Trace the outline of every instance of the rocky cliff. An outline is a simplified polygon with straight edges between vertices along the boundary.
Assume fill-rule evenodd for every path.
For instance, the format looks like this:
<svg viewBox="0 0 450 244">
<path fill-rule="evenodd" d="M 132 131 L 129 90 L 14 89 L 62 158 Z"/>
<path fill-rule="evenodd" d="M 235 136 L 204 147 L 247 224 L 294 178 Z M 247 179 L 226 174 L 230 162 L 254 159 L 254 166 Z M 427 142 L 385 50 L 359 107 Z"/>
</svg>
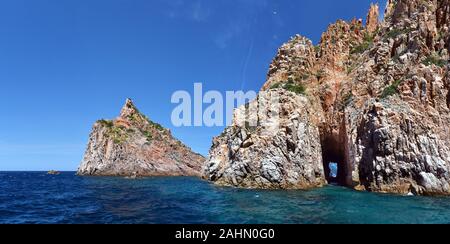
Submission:
<svg viewBox="0 0 450 244">
<path fill-rule="evenodd" d="M 200 176 L 201 172 L 201 166 L 205 159 L 200 155 L 193 152 L 179 141 L 172 136 L 170 131 L 155 123 L 139 112 L 131 100 L 127 99 L 126 103 L 122 109 L 119 117 L 114 120 L 101 120 L 96 122 L 90 135 L 88 145 L 82 162 L 77 175 L 108 176 Z"/>
<path fill-rule="evenodd" d="M 310 112 L 310 102 L 306 98 L 280 88 L 258 94 L 258 98 L 246 107 L 242 107 L 236 111 L 233 126 L 226 129 L 222 136 L 215 138 L 206 167 L 206 174 L 207 178 L 221 185 L 236 186 L 251 188 L 264 188 L 268 189 L 279 188 L 287 188 L 300 189 L 318 187 L 326 184 L 323 165 L 316 162 L 322 162 L 322 157 L 319 138 L 319 128 L 311 121 Z M 274 98 L 279 99 L 282 105 L 278 108 L 273 107 Z M 268 108 L 264 113 L 258 109 L 250 109 L 259 107 Z"/>
<path fill-rule="evenodd" d="M 210 154 L 204 168 L 204 177 L 218 184 L 245 187 L 304 189 L 319 186 L 331 181 L 360 190 L 404 194 L 431 195 L 450 194 L 450 91 L 450 69 L 449 65 L 450 35 L 450 0 L 388 0 L 383 21 L 379 21 L 379 8 L 376 4 L 370 7 L 365 26 L 362 20 L 355 19 L 349 22 L 340 20 L 329 26 L 316 46 L 307 38 L 297 35 L 280 48 L 269 69 L 267 80 L 258 99 L 276 95 L 280 102 L 280 109 L 272 111 L 275 103 L 253 102 L 259 104 L 255 112 L 250 104 L 236 110 L 234 123 L 220 136 L 214 139 Z M 263 120 L 259 120 L 254 126 L 248 127 L 247 119 L 265 114 L 264 119 L 277 118 L 277 126 L 268 129 Z M 331 178 L 328 165 L 331 161 L 338 164 L 338 177 Z"/>
</svg>

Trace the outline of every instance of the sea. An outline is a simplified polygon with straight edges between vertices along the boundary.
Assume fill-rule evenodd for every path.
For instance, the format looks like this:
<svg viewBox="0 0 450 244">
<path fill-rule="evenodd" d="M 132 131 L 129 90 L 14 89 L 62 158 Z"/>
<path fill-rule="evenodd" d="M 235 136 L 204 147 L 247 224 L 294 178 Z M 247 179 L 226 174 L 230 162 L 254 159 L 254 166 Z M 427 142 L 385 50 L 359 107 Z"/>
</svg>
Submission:
<svg viewBox="0 0 450 244">
<path fill-rule="evenodd" d="M 395 195 L 360 192 L 340 186 L 329 186 L 319 189 L 307 191 L 291 190 L 248 190 L 216 186 L 200 179 L 187 177 L 162 177 L 134 179 L 107 177 L 77 177 L 74 172 L 63 172 L 59 175 L 49 175 L 45 172 L 0 172 L 0 223 L 9 224 L 76 224 L 89 223 L 112 224 L 289 224 L 339 224 L 450 223 L 450 197 L 440 197 L 399 196 Z"/>
</svg>

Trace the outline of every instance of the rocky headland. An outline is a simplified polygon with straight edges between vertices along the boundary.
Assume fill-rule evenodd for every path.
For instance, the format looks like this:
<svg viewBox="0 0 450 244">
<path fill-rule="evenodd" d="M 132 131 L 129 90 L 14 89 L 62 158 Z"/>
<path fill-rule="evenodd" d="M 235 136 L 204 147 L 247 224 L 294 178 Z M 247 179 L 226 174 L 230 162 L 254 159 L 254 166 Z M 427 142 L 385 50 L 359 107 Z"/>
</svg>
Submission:
<svg viewBox="0 0 450 244">
<path fill-rule="evenodd" d="M 181 142 L 173 137 L 169 130 L 154 122 L 149 119 L 138 110 L 130 99 L 127 100 L 120 113 L 119 117 L 113 120 L 99 120 L 94 124 L 83 160 L 78 170 L 78 175 L 99 176 L 119 176 L 132 177 L 155 176 L 200 176 L 202 165 L 205 160 L 203 156 L 193 152 Z"/>
<path fill-rule="evenodd" d="M 450 0 L 388 0 L 383 20 L 379 21 L 380 11 L 377 5 L 371 5 L 365 24 L 360 18 L 348 22 L 341 20 L 329 26 L 316 47 L 308 38 L 298 35 L 282 46 L 270 66 L 266 82 L 256 100 L 236 110 L 233 124 L 214 140 L 210 153 L 203 170 L 203 177 L 220 185 L 250 188 L 285 189 L 305 189 L 319 187 L 333 181 L 339 184 L 361 190 L 376 192 L 423 195 L 449 195 L 450 191 L 450 70 L 449 60 L 450 42 Z M 338 174 L 336 178 L 330 178 L 329 162 L 338 163 Z M 275 96 L 280 100 L 280 107 L 275 110 L 270 99 Z M 244 121 L 249 118 L 256 118 L 257 124 L 252 126 Z M 276 117 L 279 125 L 273 126 L 272 121 Z M 256 105 L 257 109 L 248 109 Z"/>
</svg>

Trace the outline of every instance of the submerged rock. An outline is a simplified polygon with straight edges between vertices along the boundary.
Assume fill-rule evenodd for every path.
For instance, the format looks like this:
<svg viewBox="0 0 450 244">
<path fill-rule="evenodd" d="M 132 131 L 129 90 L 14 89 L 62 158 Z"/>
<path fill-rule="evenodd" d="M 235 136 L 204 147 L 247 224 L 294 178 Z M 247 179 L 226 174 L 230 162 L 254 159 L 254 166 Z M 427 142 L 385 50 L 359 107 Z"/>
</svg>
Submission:
<svg viewBox="0 0 450 244">
<path fill-rule="evenodd" d="M 201 176 L 201 166 L 205 159 L 200 155 L 194 152 L 172 136 L 170 131 L 155 123 L 139 112 L 130 99 L 128 99 L 122 109 L 119 117 L 114 120 L 101 120 L 96 122 L 90 135 L 86 152 L 77 173 L 79 175 L 106 176 L 127 176 L 135 178 L 141 176 Z"/>
</svg>

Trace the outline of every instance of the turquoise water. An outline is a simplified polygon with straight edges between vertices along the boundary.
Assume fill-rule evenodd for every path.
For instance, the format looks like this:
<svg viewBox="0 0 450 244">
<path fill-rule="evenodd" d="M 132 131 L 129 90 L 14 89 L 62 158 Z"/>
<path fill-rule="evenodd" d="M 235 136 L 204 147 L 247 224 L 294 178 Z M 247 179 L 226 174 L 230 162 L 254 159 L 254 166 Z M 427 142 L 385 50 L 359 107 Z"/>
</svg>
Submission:
<svg viewBox="0 0 450 244">
<path fill-rule="evenodd" d="M 180 223 L 249 223 L 253 224 L 264 223 L 431 223 L 450 223 L 450 197 L 408 197 L 359 192 L 341 187 L 332 186 L 310 191 L 271 191 L 247 190 L 217 187 L 199 179 L 186 177 L 176 178 L 152 178 L 133 180 L 118 178 L 99 178 L 75 176 L 73 171 L 54 176 L 41 172 L 0 172 L 0 223 Z"/>
</svg>

